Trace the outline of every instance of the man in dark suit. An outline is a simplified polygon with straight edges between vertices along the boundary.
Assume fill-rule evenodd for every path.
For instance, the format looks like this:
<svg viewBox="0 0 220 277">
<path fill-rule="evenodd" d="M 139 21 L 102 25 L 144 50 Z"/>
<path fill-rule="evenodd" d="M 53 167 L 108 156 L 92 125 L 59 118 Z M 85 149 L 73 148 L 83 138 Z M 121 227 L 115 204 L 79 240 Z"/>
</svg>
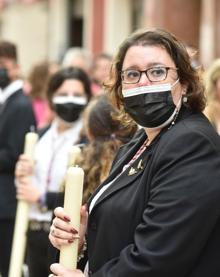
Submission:
<svg viewBox="0 0 220 277">
<path fill-rule="evenodd" d="M 35 120 L 31 103 L 27 96 L 23 94 L 22 86 L 23 87 L 22 80 L 19 80 L 19 66 L 17 62 L 17 52 L 16 47 L 13 43 L 5 41 L 0 41 L 0 274 L 4 277 L 8 277 L 8 272 L 13 233 L 16 208 L 16 199 L 14 177 L 15 164 L 19 155 L 23 152 L 24 140 L 25 134 L 29 131 L 31 126 L 35 126 Z"/>
</svg>

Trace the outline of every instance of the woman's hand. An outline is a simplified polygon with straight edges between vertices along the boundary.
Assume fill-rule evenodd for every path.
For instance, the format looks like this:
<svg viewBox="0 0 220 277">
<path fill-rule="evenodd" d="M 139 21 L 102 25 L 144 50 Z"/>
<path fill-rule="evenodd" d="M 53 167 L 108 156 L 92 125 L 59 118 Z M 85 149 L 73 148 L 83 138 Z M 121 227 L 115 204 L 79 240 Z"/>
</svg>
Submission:
<svg viewBox="0 0 220 277">
<path fill-rule="evenodd" d="M 20 177 L 29 176 L 33 175 L 34 167 L 34 165 L 32 161 L 24 154 L 23 154 L 19 156 L 19 159 L 16 164 L 15 170 L 15 174 L 16 178 L 18 181 L 19 182 Z"/>
<path fill-rule="evenodd" d="M 19 156 L 19 160 L 16 164 L 15 172 L 16 180 L 16 186 L 17 192 L 16 196 L 18 200 L 22 200 L 26 201 L 30 203 L 37 203 L 39 200 L 41 196 L 41 191 L 36 187 L 31 184 L 29 176 L 33 175 L 34 167 L 34 166 L 33 162 L 25 155 L 23 154 Z"/>
<path fill-rule="evenodd" d="M 85 275 L 81 272 L 83 271 L 77 270 L 71 270 L 65 269 L 62 265 L 58 264 L 53 264 L 50 266 L 50 270 L 54 273 L 52 274 L 50 274 L 49 277 L 56 277 L 54 276 L 61 277 L 85 277 Z"/>
<path fill-rule="evenodd" d="M 27 177 L 20 177 L 19 180 L 16 185 L 16 197 L 18 200 L 22 200 L 26 201 L 30 203 L 36 203 L 38 202 L 40 198 L 42 193 L 41 192 L 36 186 L 32 185 L 29 178 Z"/>
<path fill-rule="evenodd" d="M 79 239 L 79 251 L 81 250 L 84 242 L 86 230 L 87 228 L 88 214 L 86 206 L 84 204 L 81 208 L 80 214 L 81 212 L 80 228 L 79 232 L 72 226 L 70 220 L 69 216 L 65 213 L 63 208 L 59 207 L 54 210 L 55 218 L 54 218 L 51 226 L 50 229 L 49 239 L 53 246 L 57 248 L 59 250 L 61 246 L 66 245 L 73 242 L 75 239 Z"/>
</svg>

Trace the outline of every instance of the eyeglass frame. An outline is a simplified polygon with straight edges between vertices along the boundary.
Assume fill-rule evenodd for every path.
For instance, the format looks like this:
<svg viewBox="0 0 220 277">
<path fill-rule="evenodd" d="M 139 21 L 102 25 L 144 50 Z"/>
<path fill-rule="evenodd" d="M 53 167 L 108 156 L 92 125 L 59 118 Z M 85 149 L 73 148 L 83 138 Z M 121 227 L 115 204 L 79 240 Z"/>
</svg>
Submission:
<svg viewBox="0 0 220 277">
<path fill-rule="evenodd" d="M 154 83 L 159 82 L 166 80 L 168 73 L 169 70 L 178 70 L 178 68 L 169 67 L 163 66 L 153 66 L 155 67 L 151 67 L 144 70 L 132 69 L 128 69 L 121 71 L 121 79 L 124 84 L 137 84 L 140 80 L 142 76 L 142 75 L 144 72 L 149 81 Z M 150 80 L 149 75 L 148 77 L 147 71 L 151 69 L 155 69 L 153 68 L 157 69 L 164 68 L 166 70 L 166 74 L 164 78 L 164 79 L 156 81 L 154 81 Z M 140 74 L 138 81 L 133 83 L 132 81 L 132 83 L 124 82 L 123 77 L 123 73 L 126 71 L 128 71 L 131 70 L 141 73 Z"/>
</svg>

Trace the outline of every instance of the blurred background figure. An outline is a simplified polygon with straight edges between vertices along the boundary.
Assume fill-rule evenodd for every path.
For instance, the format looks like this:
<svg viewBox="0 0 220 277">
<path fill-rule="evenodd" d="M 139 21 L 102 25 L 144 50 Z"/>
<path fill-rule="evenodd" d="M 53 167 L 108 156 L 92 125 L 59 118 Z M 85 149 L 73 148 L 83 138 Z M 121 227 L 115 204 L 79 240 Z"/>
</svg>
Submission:
<svg viewBox="0 0 220 277">
<path fill-rule="evenodd" d="M 52 121 L 53 115 L 52 111 L 49 107 L 49 106 L 46 95 L 46 91 L 48 83 L 48 80 L 51 74 L 55 73 L 58 69 L 58 64 L 57 67 L 54 63 L 50 63 L 46 61 L 43 61 L 36 64 L 32 67 L 30 72 L 25 83 L 24 91 L 31 97 L 33 108 L 36 120 L 37 126 L 37 128 L 41 128 L 47 126 Z"/>
<path fill-rule="evenodd" d="M 85 172 L 84 187 L 83 202 L 85 203 L 94 191 L 103 181 L 108 175 L 114 158 L 120 146 L 128 142 L 133 137 L 137 130 L 137 124 L 133 122 L 128 126 L 117 118 L 118 114 L 117 110 L 111 104 L 106 95 L 98 96 L 91 100 L 84 113 L 84 124 L 89 143 L 82 149 L 82 154 L 76 163 L 83 168 Z"/>
<path fill-rule="evenodd" d="M 215 127 L 219 135 L 220 133 L 220 59 L 216 59 L 211 65 L 208 69 L 205 75 L 205 81 L 206 91 L 205 89 L 207 100 L 207 105 L 204 111 L 204 113 Z"/>
<path fill-rule="evenodd" d="M 202 73 L 204 69 L 200 61 L 198 49 L 194 46 L 190 44 L 185 43 L 185 46 L 188 54 L 190 58 L 192 67 L 197 70 L 202 72 L 200 73 Z"/>
<path fill-rule="evenodd" d="M 62 65 L 62 67 L 70 67 L 68 66 L 78 67 L 82 69 L 88 74 L 89 74 L 91 68 L 92 62 L 92 57 L 91 53 L 87 50 L 83 48 L 79 47 L 72 47 L 67 50 L 63 58 Z"/>
<path fill-rule="evenodd" d="M 91 80 L 91 87 L 92 95 L 94 96 L 100 93 L 100 87 L 92 78 L 93 67 L 92 65 L 93 57 L 89 51 L 84 48 L 78 47 L 70 47 L 66 52 L 63 58 L 62 65 L 62 67 L 75 66 L 80 68 L 86 72 L 89 76 Z"/>
<path fill-rule="evenodd" d="M 102 87 L 104 82 L 108 79 L 112 62 L 112 56 L 108 54 L 104 53 L 102 53 L 94 57 L 93 65 L 92 66 L 91 71 L 91 75 L 93 83 L 93 94 L 96 95 L 102 94 L 104 91 Z"/>
<path fill-rule="evenodd" d="M 16 208 L 16 192 L 14 180 L 14 173 L 15 165 L 19 155 L 23 152 L 25 134 L 30 131 L 30 126 L 35 127 L 35 120 L 30 99 L 23 93 L 23 82 L 19 79 L 20 73 L 20 67 L 19 69 L 16 45 L 8 41 L 0 41 L 0 274 L 4 277 L 8 277 L 8 271 L 12 241 Z"/>
<path fill-rule="evenodd" d="M 91 85 L 90 80 L 85 72 L 79 68 L 68 67 L 60 70 L 52 76 L 49 82 L 47 90 L 47 95 L 50 106 L 54 113 L 54 118 L 50 127 L 47 129 L 42 130 L 40 139 L 36 148 L 36 162 L 34 167 L 25 155 L 21 155 L 16 166 L 17 194 L 17 198 L 27 201 L 32 204 L 30 215 L 27 243 L 27 261 L 30 277 L 47 277 L 49 273 L 47 256 L 48 246 L 48 236 L 52 212 L 54 208 L 61 185 L 63 182 L 67 168 L 69 150 L 72 145 L 80 142 L 80 133 L 83 123 L 81 115 L 91 96 Z M 33 178 L 31 183 L 27 176 L 33 171 Z"/>
</svg>

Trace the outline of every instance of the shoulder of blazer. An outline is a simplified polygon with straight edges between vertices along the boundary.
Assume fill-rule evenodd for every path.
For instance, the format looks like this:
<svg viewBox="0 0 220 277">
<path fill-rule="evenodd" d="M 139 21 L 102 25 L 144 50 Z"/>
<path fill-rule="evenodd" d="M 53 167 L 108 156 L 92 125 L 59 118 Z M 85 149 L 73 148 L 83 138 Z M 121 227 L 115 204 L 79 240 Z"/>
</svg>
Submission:
<svg viewBox="0 0 220 277">
<path fill-rule="evenodd" d="M 192 113 L 178 121 L 173 127 L 165 132 L 164 133 L 159 141 L 155 156 L 156 156 L 156 159 L 167 153 L 171 151 L 177 155 L 182 153 L 188 153 L 190 150 L 195 151 L 198 147 L 198 151 L 204 151 L 203 145 L 207 145 L 211 150 L 211 148 L 215 151 L 220 151 L 220 138 L 216 131 L 207 119 L 202 113 Z"/>
<path fill-rule="evenodd" d="M 31 109 L 32 111 L 32 106 L 30 97 L 27 95 L 25 95 L 22 89 L 19 89 L 8 98 L 6 102 L 6 106 L 10 106 L 8 105 L 15 107 L 22 107 L 30 110 Z"/>
<path fill-rule="evenodd" d="M 175 128 L 171 129 L 170 136 L 177 137 L 175 136 L 180 136 L 186 134 L 196 134 L 200 136 L 200 137 L 204 137 L 212 141 L 214 140 L 218 145 L 220 141 L 220 138 L 216 131 L 205 116 L 204 114 L 200 113 L 196 113 L 190 115 L 182 120 L 177 124 L 176 124 Z"/>
</svg>

